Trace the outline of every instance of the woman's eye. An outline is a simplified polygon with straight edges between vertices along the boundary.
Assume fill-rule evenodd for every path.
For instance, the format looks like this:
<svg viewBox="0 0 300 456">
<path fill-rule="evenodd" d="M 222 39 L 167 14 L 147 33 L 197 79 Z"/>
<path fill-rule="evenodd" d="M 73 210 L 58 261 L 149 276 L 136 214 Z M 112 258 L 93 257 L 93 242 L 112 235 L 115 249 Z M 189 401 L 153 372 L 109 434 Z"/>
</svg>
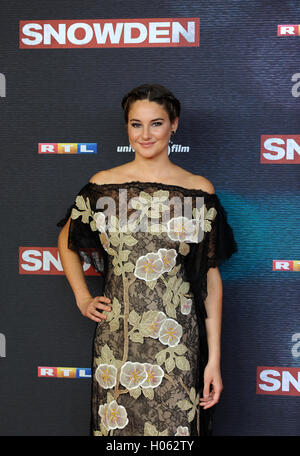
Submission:
<svg viewBox="0 0 300 456">
<path fill-rule="evenodd" d="M 155 122 L 151 125 L 158 126 L 163 125 L 161 124 L 163 123 L 158 121 L 156 122 Z M 137 123 L 132 123 L 131 126 L 135 128 L 135 127 L 139 127 L 141 125 Z"/>
</svg>

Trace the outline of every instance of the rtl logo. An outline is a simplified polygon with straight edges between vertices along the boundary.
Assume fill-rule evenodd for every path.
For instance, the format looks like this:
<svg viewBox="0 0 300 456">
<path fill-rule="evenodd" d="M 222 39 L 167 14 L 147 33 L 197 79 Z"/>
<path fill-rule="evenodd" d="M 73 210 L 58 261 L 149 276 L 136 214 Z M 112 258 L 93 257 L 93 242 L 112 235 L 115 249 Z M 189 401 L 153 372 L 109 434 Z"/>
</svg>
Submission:
<svg viewBox="0 0 300 456">
<path fill-rule="evenodd" d="M 97 154 L 97 143 L 38 143 L 38 153 L 41 154 Z"/>
<path fill-rule="evenodd" d="M 261 158 L 260 163 L 273 164 L 300 164 L 300 135 L 261 135 Z"/>
<path fill-rule="evenodd" d="M 278 25 L 277 28 L 277 36 L 299 36 L 300 34 L 300 25 Z"/>
<path fill-rule="evenodd" d="M 300 270 L 300 261 L 296 260 L 273 260 L 273 271 L 295 271 L 299 272 Z"/>
<path fill-rule="evenodd" d="M 49 367 L 39 366 L 38 369 L 38 377 L 51 378 L 90 378 L 91 376 L 91 368 L 85 368 L 63 367 Z"/>
</svg>

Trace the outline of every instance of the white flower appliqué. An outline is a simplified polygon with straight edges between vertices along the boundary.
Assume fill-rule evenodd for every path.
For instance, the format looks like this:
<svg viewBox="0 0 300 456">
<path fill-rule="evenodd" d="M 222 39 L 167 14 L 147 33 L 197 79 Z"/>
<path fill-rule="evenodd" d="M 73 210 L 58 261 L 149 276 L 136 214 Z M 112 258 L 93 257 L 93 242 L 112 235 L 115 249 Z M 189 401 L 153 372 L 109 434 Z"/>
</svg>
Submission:
<svg viewBox="0 0 300 456">
<path fill-rule="evenodd" d="M 181 302 L 181 313 L 185 315 L 187 315 L 191 312 L 192 300 L 193 299 L 188 299 L 184 302 Z"/>
<path fill-rule="evenodd" d="M 115 366 L 106 364 L 99 364 L 95 372 L 95 377 L 98 382 L 100 386 L 106 389 L 114 387 L 116 385 L 116 381 L 117 369 Z"/>
<path fill-rule="evenodd" d="M 148 329 L 150 330 L 149 338 L 150 337 L 156 339 L 160 336 L 159 335 L 160 328 L 163 322 L 167 317 L 166 316 L 162 311 L 158 312 L 157 316 L 155 320 Z"/>
<path fill-rule="evenodd" d="M 171 318 L 166 318 L 163 322 L 160 328 L 159 335 L 159 340 L 162 344 L 171 346 L 172 347 L 178 345 L 179 342 L 182 335 L 182 326 L 175 320 Z"/>
<path fill-rule="evenodd" d="M 118 405 L 115 400 L 108 404 L 100 405 L 98 412 L 101 418 L 101 421 L 107 430 L 119 428 L 119 429 L 123 429 L 128 423 L 127 413 L 125 407 Z"/>
<path fill-rule="evenodd" d="M 174 249 L 167 249 L 161 248 L 157 251 L 160 256 L 163 262 L 164 267 L 164 271 L 162 272 L 168 272 L 174 267 L 176 263 L 177 251 Z"/>
<path fill-rule="evenodd" d="M 161 275 L 164 270 L 164 264 L 159 253 L 150 252 L 145 255 L 138 258 L 134 272 L 135 276 L 146 281 L 151 281 L 157 279 Z"/>
<path fill-rule="evenodd" d="M 147 378 L 145 380 L 141 385 L 142 388 L 154 388 L 160 385 L 161 382 L 164 376 L 164 372 L 162 368 L 158 365 L 153 365 L 148 363 L 144 363 L 145 370 L 147 374 Z"/>
<path fill-rule="evenodd" d="M 94 218 L 98 231 L 103 232 L 107 231 L 106 230 L 106 225 L 105 214 L 102 212 L 98 212 L 94 214 Z"/>
<path fill-rule="evenodd" d="M 136 362 L 135 363 L 128 361 L 122 366 L 121 370 L 120 379 L 120 383 L 124 386 L 129 390 L 135 389 L 142 384 L 147 377 L 147 373 L 146 372 L 143 364 Z"/>
<path fill-rule="evenodd" d="M 170 239 L 181 242 L 190 240 L 194 239 L 195 227 L 193 220 L 181 216 L 180 217 L 172 218 L 167 224 L 168 231 L 167 233 Z"/>
<path fill-rule="evenodd" d="M 189 436 L 189 432 L 188 427 L 178 426 L 176 431 L 177 431 L 175 435 L 176 436 Z"/>
</svg>

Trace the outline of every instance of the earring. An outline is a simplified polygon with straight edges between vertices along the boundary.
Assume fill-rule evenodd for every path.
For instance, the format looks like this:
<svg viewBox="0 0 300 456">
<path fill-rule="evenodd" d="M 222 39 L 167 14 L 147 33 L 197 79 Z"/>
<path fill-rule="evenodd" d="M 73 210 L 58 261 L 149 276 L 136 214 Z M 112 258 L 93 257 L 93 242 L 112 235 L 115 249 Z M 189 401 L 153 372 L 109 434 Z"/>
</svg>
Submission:
<svg viewBox="0 0 300 456">
<path fill-rule="evenodd" d="M 175 134 L 175 131 L 172 130 L 171 133 L 168 146 L 168 154 L 170 154 L 171 148 L 173 143 L 172 138 Z"/>
</svg>

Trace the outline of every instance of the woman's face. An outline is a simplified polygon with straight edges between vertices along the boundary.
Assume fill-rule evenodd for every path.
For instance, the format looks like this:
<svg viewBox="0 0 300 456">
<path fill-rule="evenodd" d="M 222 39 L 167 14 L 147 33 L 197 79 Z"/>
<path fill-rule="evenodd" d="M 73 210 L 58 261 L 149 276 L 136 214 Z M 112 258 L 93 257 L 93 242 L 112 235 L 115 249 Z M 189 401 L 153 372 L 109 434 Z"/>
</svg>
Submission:
<svg viewBox="0 0 300 456">
<path fill-rule="evenodd" d="M 168 146 L 172 130 L 176 131 L 178 123 L 178 118 L 171 124 L 168 113 L 162 105 L 145 99 L 146 100 L 138 100 L 132 103 L 128 114 L 128 123 L 127 128 L 129 140 L 130 143 L 135 152 L 146 157 L 159 155 L 161 153 L 168 153 Z"/>
</svg>

